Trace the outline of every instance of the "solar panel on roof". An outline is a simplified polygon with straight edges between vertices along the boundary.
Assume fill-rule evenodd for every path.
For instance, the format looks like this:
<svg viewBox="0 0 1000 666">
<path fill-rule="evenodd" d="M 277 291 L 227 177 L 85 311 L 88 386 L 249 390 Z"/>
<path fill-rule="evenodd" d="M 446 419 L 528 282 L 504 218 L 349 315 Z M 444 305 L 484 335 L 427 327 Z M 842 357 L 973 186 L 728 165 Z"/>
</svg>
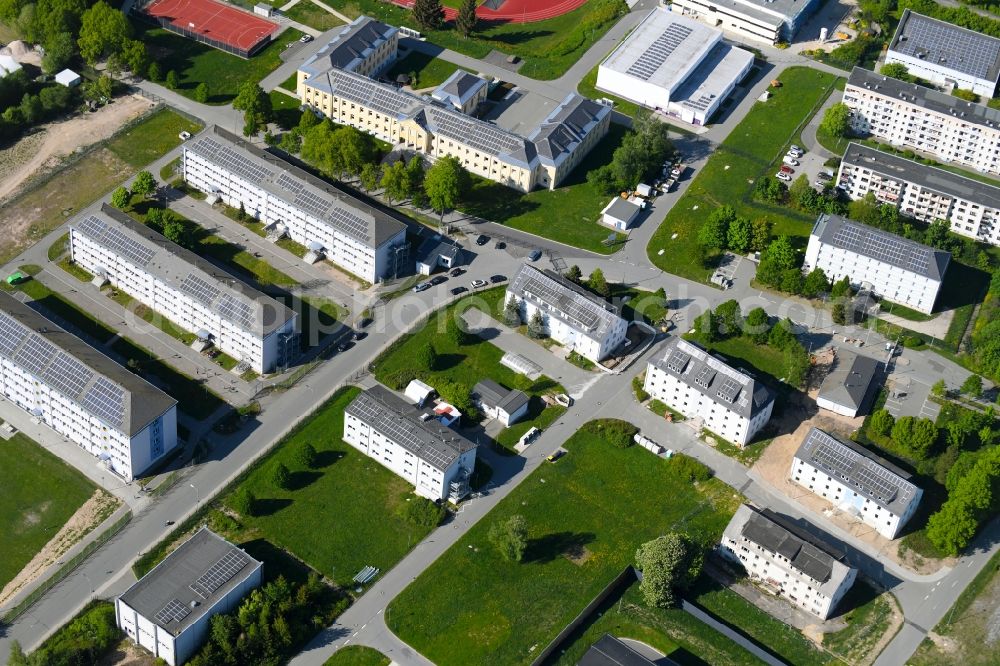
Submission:
<svg viewBox="0 0 1000 666">
<path fill-rule="evenodd" d="M 5 314 L 0 313 L 0 354 L 8 358 L 12 356 L 14 352 L 23 339 L 28 335 L 27 329 L 23 326 Z"/>
<path fill-rule="evenodd" d="M 135 240 L 118 229 L 109 226 L 105 231 L 101 240 L 102 244 L 114 253 L 140 266 L 146 266 L 155 254 L 155 250 Z"/>
<path fill-rule="evenodd" d="M 846 221 L 833 233 L 831 244 L 871 258 L 921 274 L 926 274 L 932 261 L 932 250 L 901 238 Z"/>
<path fill-rule="evenodd" d="M 668 359 L 667 364 L 668 368 L 678 373 L 682 373 L 686 367 L 691 358 L 690 355 L 680 350 L 675 348 Z"/>
<path fill-rule="evenodd" d="M 359 418 L 369 425 L 375 430 L 438 469 L 446 469 L 454 459 L 455 453 L 445 442 L 445 436 L 458 438 L 442 426 L 440 432 L 435 432 L 431 429 L 439 422 L 418 423 L 408 418 L 403 418 L 391 407 L 367 393 L 358 397 L 351 405 L 351 409 L 358 414 Z"/>
<path fill-rule="evenodd" d="M 38 335 L 30 335 L 15 353 L 13 360 L 31 374 L 38 376 L 52 358 L 56 348 Z"/>
<path fill-rule="evenodd" d="M 248 329 L 252 327 L 254 320 L 254 307 L 245 302 L 240 301 L 229 294 L 223 294 L 216 306 L 216 312 L 225 320 L 235 323 L 243 328 Z"/>
<path fill-rule="evenodd" d="M 82 406 L 104 422 L 119 428 L 124 424 L 126 404 L 126 398 L 124 390 L 106 378 L 98 376 L 81 400 Z"/>
<path fill-rule="evenodd" d="M 699 372 L 695 378 L 695 383 L 704 388 L 709 387 L 717 372 L 711 366 L 706 364 Z"/>
<path fill-rule="evenodd" d="M 162 625 L 166 625 L 173 621 L 179 622 L 185 618 L 190 614 L 191 610 L 177 599 L 173 599 L 164 606 L 165 607 L 155 614 L 155 620 Z"/>
<path fill-rule="evenodd" d="M 180 291 L 187 294 L 205 306 L 210 306 L 213 301 L 218 297 L 221 291 L 218 287 L 209 283 L 192 273 L 188 275 L 183 279 L 178 287 Z"/>
<path fill-rule="evenodd" d="M 296 194 L 302 191 L 305 185 L 299 180 L 294 178 L 286 173 L 282 173 L 278 178 L 276 182 L 277 185 Z"/>
<path fill-rule="evenodd" d="M 647 81 L 663 64 L 676 49 L 692 32 L 691 28 L 673 22 L 650 45 L 626 71 L 627 74 Z"/>
<path fill-rule="evenodd" d="M 731 377 L 726 377 L 718 390 L 718 396 L 729 403 L 734 403 L 741 389 L 741 384 Z"/>
<path fill-rule="evenodd" d="M 894 51 L 926 60 L 929 66 L 942 66 L 981 78 L 988 78 L 991 70 L 1000 56 L 1000 41 L 988 36 L 965 30 L 949 24 L 945 24 L 911 13 L 905 26 L 903 36 L 893 47 Z"/>
<path fill-rule="evenodd" d="M 101 239 L 108 226 L 105 222 L 93 215 L 91 215 L 76 223 L 75 227 L 87 236 L 95 240 Z"/>
<path fill-rule="evenodd" d="M 831 442 L 829 436 L 818 443 L 812 452 L 812 459 L 822 468 L 886 504 L 892 502 L 898 494 L 899 484 L 897 476 L 838 442 Z"/>
<path fill-rule="evenodd" d="M 188 587 L 204 599 L 208 599 L 213 593 L 222 587 L 250 562 L 248 558 L 241 550 L 232 549 Z"/>
<path fill-rule="evenodd" d="M 65 353 L 60 351 L 55 356 L 44 371 L 42 376 L 49 385 L 75 400 L 81 394 L 86 386 L 93 378 L 95 373 L 79 361 Z"/>
</svg>

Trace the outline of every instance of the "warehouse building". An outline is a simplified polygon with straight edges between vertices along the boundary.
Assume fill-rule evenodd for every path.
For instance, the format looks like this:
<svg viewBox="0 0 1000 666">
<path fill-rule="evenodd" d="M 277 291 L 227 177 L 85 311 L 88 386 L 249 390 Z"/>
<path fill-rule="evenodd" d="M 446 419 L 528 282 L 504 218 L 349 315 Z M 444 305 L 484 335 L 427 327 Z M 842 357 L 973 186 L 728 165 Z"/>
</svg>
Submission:
<svg viewBox="0 0 1000 666">
<path fill-rule="evenodd" d="M 130 482 L 177 447 L 177 401 L 7 293 L 0 293 L 0 387 L 6 399 L 98 459 L 112 472 Z"/>
<path fill-rule="evenodd" d="M 541 270 L 524 263 L 508 286 L 504 303 L 514 300 L 518 305 L 522 322 L 530 322 L 537 312 L 540 316 L 545 330 L 551 338 L 565 347 L 596 363 L 608 356 L 625 340 L 627 323 L 621 316 L 619 309 L 603 299 L 553 271 Z"/>
<path fill-rule="evenodd" d="M 860 199 L 871 192 L 879 202 L 893 204 L 904 215 L 929 223 L 939 220 L 948 221 L 952 232 L 992 245 L 1000 245 L 1000 188 L 956 173 L 877 150 L 864 145 L 852 142 L 845 151 L 838 175 L 838 185 L 853 199 Z"/>
<path fill-rule="evenodd" d="M 786 518 L 766 509 L 762 510 L 743 504 L 737 510 L 724 532 L 718 552 L 725 557 L 741 564 L 751 579 L 804 610 L 825 620 L 833 614 L 838 604 L 856 580 L 857 570 L 847 564 L 846 556 L 824 541 L 794 524 Z"/>
<path fill-rule="evenodd" d="M 820 4 L 818 0 L 675 0 L 671 4 L 673 11 L 682 15 L 697 19 L 726 32 L 755 41 L 770 44 L 782 42 L 791 42 L 798 30 L 815 11 Z"/>
<path fill-rule="evenodd" d="M 115 600 L 117 624 L 131 639 L 171 666 L 180 666 L 195 654 L 208 635 L 212 616 L 235 611 L 244 597 L 262 584 L 262 563 L 207 528 L 203 527 Z"/>
<path fill-rule="evenodd" d="M 722 41 L 722 31 L 658 6 L 647 15 L 639 25 L 599 66 L 596 88 L 697 125 L 705 125 L 724 100 L 751 69 L 755 57 L 751 52 L 731 46 Z"/>
<path fill-rule="evenodd" d="M 185 180 L 192 186 L 221 200 L 233 208 L 243 207 L 248 214 L 265 224 L 270 239 L 286 236 L 352 274 L 372 283 L 404 274 L 411 266 L 406 239 L 406 225 L 382 209 L 374 207 L 353 196 L 348 189 L 336 187 L 216 126 L 212 126 L 183 145 L 182 166 Z"/>
<path fill-rule="evenodd" d="M 837 216 L 824 213 L 819 216 L 808 241 L 803 269 L 806 274 L 816 268 L 822 269 L 829 280 L 835 282 L 845 277 L 849 278 L 853 287 L 870 290 L 877 296 L 927 314 L 932 312 L 950 260 L 950 253 L 932 248 L 891 233 Z"/>
<path fill-rule="evenodd" d="M 935 84 L 968 90 L 988 98 L 993 96 L 1000 76 L 1000 40 L 972 30 L 916 13 L 907 8 L 903 13 L 885 56 L 885 64 L 898 63 L 906 66 L 910 74 Z"/>
<path fill-rule="evenodd" d="M 741 448 L 751 442 L 753 438 L 769 421 L 774 405 L 774 394 L 759 381 L 713 356 L 700 347 L 681 338 L 674 338 L 664 349 L 663 353 L 652 359 L 647 367 L 644 389 L 652 397 L 688 418 L 701 419 L 703 427 Z"/>
<path fill-rule="evenodd" d="M 414 493 L 435 501 L 446 499 L 456 503 L 469 493 L 469 480 L 475 465 L 477 445 L 456 431 L 441 424 L 431 407 L 424 408 L 407 402 L 380 384 L 362 392 L 346 407 L 343 437 L 345 441 L 414 485 Z"/>
<path fill-rule="evenodd" d="M 853 111 L 850 120 L 851 130 L 861 136 L 871 136 L 901 148 L 908 148 L 928 155 L 940 161 L 952 163 L 988 174 L 1000 174 L 1000 110 L 961 99 L 929 88 L 887 77 L 857 67 L 851 72 L 842 100 Z"/>
<path fill-rule="evenodd" d="M 196 254 L 172 242 L 154 230 L 105 204 L 99 213 L 89 214 L 70 226 L 70 250 L 73 261 L 101 281 L 107 281 L 178 326 L 211 343 L 246 367 L 258 373 L 268 373 L 288 367 L 298 354 L 297 315 L 283 304 L 263 294 Z"/>
<path fill-rule="evenodd" d="M 841 440 L 813 426 L 802 443 L 793 458 L 790 476 L 794 482 L 828 501 L 839 510 L 861 520 L 889 539 L 895 538 L 915 512 L 922 496 L 922 490 L 910 482 L 908 474 L 851 440 Z"/>
</svg>

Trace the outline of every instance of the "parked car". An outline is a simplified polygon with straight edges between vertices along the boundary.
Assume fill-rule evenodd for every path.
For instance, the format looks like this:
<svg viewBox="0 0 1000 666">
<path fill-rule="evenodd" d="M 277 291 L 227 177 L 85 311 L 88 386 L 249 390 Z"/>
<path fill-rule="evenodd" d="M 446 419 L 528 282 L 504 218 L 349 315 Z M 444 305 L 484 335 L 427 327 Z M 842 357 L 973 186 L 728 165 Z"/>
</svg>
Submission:
<svg viewBox="0 0 1000 666">
<path fill-rule="evenodd" d="M 411 290 L 415 293 L 418 293 L 428 289 L 432 286 L 430 282 L 423 282 L 414 286 Z"/>
<path fill-rule="evenodd" d="M 490 237 L 485 235 L 479 235 L 476 240 L 476 246 L 484 246 L 490 241 Z"/>
<path fill-rule="evenodd" d="M 529 260 L 533 262 L 541 258 L 542 254 L 542 250 L 536 249 L 529 254 Z"/>
<path fill-rule="evenodd" d="M 822 181 L 829 181 L 833 179 L 833 175 L 828 172 L 820 172 L 817 176 L 818 179 Z"/>
<path fill-rule="evenodd" d="M 451 289 L 450 292 L 453 295 L 458 295 L 462 293 L 469 291 L 466 287 L 462 286 L 458 286 Z"/>
<path fill-rule="evenodd" d="M 494 275 L 490 278 L 490 282 L 494 284 L 502 283 L 507 280 L 506 276 L 497 274 L 499 275 Z"/>
<path fill-rule="evenodd" d="M 488 284 L 485 280 L 478 279 L 471 281 L 471 287 L 474 289 L 484 287 Z"/>
<path fill-rule="evenodd" d="M 794 167 L 795 166 L 799 166 L 799 162 L 795 159 L 786 155 L 783 157 L 782 161 L 785 165 Z"/>
<path fill-rule="evenodd" d="M 564 449 L 559 449 L 547 456 L 546 460 L 549 462 L 554 462 L 561 458 L 565 453 Z"/>
<path fill-rule="evenodd" d="M 435 286 L 443 283 L 447 281 L 448 277 L 444 275 L 438 275 L 431 279 L 429 282 L 430 285 Z"/>
<path fill-rule="evenodd" d="M 307 43 L 311 42 L 313 38 L 311 35 L 306 34 L 301 37 L 299 41 L 302 43 Z"/>
<path fill-rule="evenodd" d="M 802 151 L 794 149 L 789 149 L 786 154 L 791 157 L 795 158 L 799 158 L 804 154 Z"/>
<path fill-rule="evenodd" d="M 795 144 L 792 144 L 789 149 L 789 150 L 801 153 L 805 151 L 801 148 Z"/>
<path fill-rule="evenodd" d="M 817 180 L 813 182 L 813 186 L 819 189 L 825 189 L 829 181 L 825 181 L 818 179 Z"/>
<path fill-rule="evenodd" d="M 786 165 L 782 165 L 780 168 L 780 172 L 788 174 L 790 174 L 794 173 L 794 169 Z"/>
<path fill-rule="evenodd" d="M 791 182 L 792 178 L 789 174 L 780 171 L 775 174 L 775 178 L 785 182 Z"/>
<path fill-rule="evenodd" d="M 506 243 L 502 241 L 497 241 L 495 245 L 495 249 L 502 250 L 506 248 Z"/>
<path fill-rule="evenodd" d="M 350 340 L 346 340 L 339 345 L 338 346 L 338 351 L 342 353 L 352 348 L 354 343 Z"/>
<path fill-rule="evenodd" d="M 450 272 L 451 277 L 456 277 L 460 276 L 465 273 L 465 270 L 459 267 L 454 267 Z"/>
<path fill-rule="evenodd" d="M 532 427 L 520 438 L 519 443 L 522 446 L 527 446 L 532 442 L 540 435 L 542 431 L 536 427 Z"/>
<path fill-rule="evenodd" d="M 191 138 L 191 134 L 190 133 L 186 131 L 182 131 L 179 135 L 180 139 L 185 141 Z"/>
<path fill-rule="evenodd" d="M 355 330 L 352 335 L 352 339 L 355 341 L 359 341 L 363 339 L 367 336 L 367 333 L 363 331 L 359 331 Z"/>
</svg>

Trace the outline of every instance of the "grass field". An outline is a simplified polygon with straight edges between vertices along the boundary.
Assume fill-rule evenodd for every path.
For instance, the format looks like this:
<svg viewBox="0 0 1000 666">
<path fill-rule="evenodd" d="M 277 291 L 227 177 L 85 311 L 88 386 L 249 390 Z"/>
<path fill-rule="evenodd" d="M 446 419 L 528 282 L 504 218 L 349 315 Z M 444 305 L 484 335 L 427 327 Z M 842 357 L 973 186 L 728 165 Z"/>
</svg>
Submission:
<svg viewBox="0 0 1000 666">
<path fill-rule="evenodd" d="M 296 41 L 304 34 L 293 28 L 286 29 L 275 40 L 256 55 L 246 60 L 138 20 L 132 22 L 136 38 L 145 43 L 151 55 L 160 65 L 164 78 L 169 71 L 175 71 L 179 78 L 178 93 L 193 100 L 198 83 L 205 82 L 209 87 L 208 104 L 228 104 L 235 98 L 240 84 L 247 80 L 259 81 L 281 64 L 280 55 L 287 43 Z"/>
<path fill-rule="evenodd" d="M 621 248 L 620 243 L 609 246 L 602 244 L 614 230 L 600 223 L 601 211 L 611 199 L 586 181 L 586 173 L 609 162 L 626 131 L 622 125 L 612 124 L 606 137 L 598 143 L 556 190 L 541 189 L 524 194 L 495 182 L 475 177 L 473 187 L 459 207 L 462 211 L 485 219 L 569 245 L 602 254 L 609 254 Z M 625 238 L 619 233 L 614 235 L 619 241 Z"/>
<path fill-rule="evenodd" d="M 359 645 L 350 645 L 341 648 L 323 664 L 326 666 L 389 666 L 390 659 L 375 649 Z"/>
<path fill-rule="evenodd" d="M 176 146 L 180 143 L 179 133 L 183 131 L 194 133 L 200 130 L 201 125 L 168 109 L 162 109 L 152 115 L 141 124 L 117 134 L 107 145 L 108 150 L 134 169 L 139 169 L 152 162 Z"/>
<path fill-rule="evenodd" d="M 301 104 L 298 98 L 291 97 L 281 91 L 274 90 L 269 93 L 269 95 L 274 113 L 274 122 L 284 130 L 289 130 L 296 126 L 301 118 L 302 113 L 299 108 Z"/>
<path fill-rule="evenodd" d="M 731 489 L 714 479 L 695 488 L 679 474 L 675 461 L 655 459 L 638 447 L 618 449 L 599 437 L 582 430 L 564 444 L 568 452 L 555 464 L 546 464 L 536 470 L 396 598 L 387 611 L 386 621 L 394 633 L 436 664 L 523 664 L 531 661 L 531 653 L 545 646 L 584 606 L 632 560 L 638 545 L 678 526 L 708 543 L 717 539 L 738 502 Z M 526 517 L 530 540 L 522 563 L 504 561 L 486 538 L 491 525 L 516 513 Z"/>
<path fill-rule="evenodd" d="M 308 0 L 302 0 L 283 14 L 291 19 L 309 26 L 321 31 L 325 31 L 344 24 L 342 20 L 310 1 Z"/>
<path fill-rule="evenodd" d="M 758 102 L 715 152 L 700 173 L 696 174 L 686 193 L 673 207 L 650 241 L 646 252 L 654 265 L 675 275 L 707 283 L 719 253 L 715 252 L 704 253 L 697 243 L 697 232 L 703 222 L 716 207 L 727 204 L 732 205 L 738 213 L 753 219 L 765 217 L 773 223 L 773 236 L 788 234 L 796 245 L 803 248 L 815 218 L 783 208 L 766 206 L 752 202 L 750 197 L 755 179 L 774 172 L 782 153 L 825 98 L 838 80 L 833 75 L 804 67 L 790 67 L 781 74 L 782 87 L 772 90 L 772 97 L 766 102 Z"/>
<path fill-rule="evenodd" d="M 756 345 L 750 338 L 739 336 L 721 340 L 706 344 L 701 340 L 694 340 L 699 345 L 719 353 L 729 359 L 731 365 L 743 369 L 762 379 L 772 388 L 795 389 L 779 380 L 784 376 L 783 369 L 783 351 L 766 345 Z"/>
<path fill-rule="evenodd" d="M 852 609 L 842 616 L 848 623 L 848 627 L 840 631 L 824 635 L 823 642 L 824 648 L 842 657 L 845 662 L 853 664 L 873 660 L 877 655 L 872 654 L 874 648 L 890 628 L 892 619 L 893 603 L 888 592 L 879 594 L 866 583 L 858 582 L 850 589 L 842 602 L 843 607 Z"/>
<path fill-rule="evenodd" d="M 19 432 L 11 439 L 0 442 L 0 514 L 0 529 L 4 535 L 4 545 L 0 552 L 0 589 L 12 580 L 93 493 L 96 487 L 79 472 Z"/>
<path fill-rule="evenodd" d="M 415 80 L 411 82 L 411 88 L 419 89 L 435 87 L 442 83 L 458 69 L 465 69 L 449 62 L 421 52 L 412 51 L 403 58 L 395 62 L 385 75 L 389 79 L 394 81 L 399 74 L 416 75 Z"/>
</svg>

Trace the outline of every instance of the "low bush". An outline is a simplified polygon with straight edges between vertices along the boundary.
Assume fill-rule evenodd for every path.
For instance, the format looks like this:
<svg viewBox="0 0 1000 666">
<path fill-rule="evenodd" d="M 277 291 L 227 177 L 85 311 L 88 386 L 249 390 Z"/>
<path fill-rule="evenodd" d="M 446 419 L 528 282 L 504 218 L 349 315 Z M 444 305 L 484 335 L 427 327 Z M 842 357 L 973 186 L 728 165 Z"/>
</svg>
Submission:
<svg viewBox="0 0 1000 666">
<path fill-rule="evenodd" d="M 713 472 L 708 466 L 693 458 L 684 454 L 675 454 L 669 459 L 669 463 L 674 469 L 679 474 L 686 477 L 689 482 L 705 482 L 712 478 Z"/>
<path fill-rule="evenodd" d="M 628 448 L 634 444 L 633 438 L 640 430 L 631 423 L 616 419 L 597 419 L 587 422 L 581 429 L 597 436 L 616 447 L 621 448 Z"/>
</svg>

